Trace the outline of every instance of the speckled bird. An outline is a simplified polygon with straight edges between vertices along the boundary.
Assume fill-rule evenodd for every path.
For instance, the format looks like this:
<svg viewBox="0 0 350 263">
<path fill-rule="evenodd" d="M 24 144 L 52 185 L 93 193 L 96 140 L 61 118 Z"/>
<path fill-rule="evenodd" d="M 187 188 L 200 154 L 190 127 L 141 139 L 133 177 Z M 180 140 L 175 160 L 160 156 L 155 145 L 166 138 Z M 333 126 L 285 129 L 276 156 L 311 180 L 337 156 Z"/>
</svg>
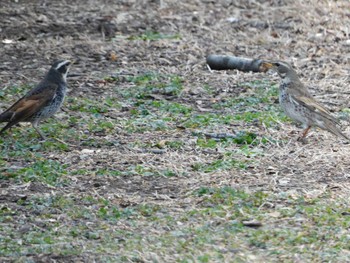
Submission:
<svg viewBox="0 0 350 263">
<path fill-rule="evenodd" d="M 312 126 L 316 126 L 328 131 L 335 135 L 348 140 L 350 139 L 344 134 L 341 131 L 337 126 L 339 123 L 337 119 L 331 115 L 328 109 L 315 100 L 300 80 L 296 72 L 291 65 L 286 62 L 281 61 L 273 62 L 268 62 L 266 61 L 261 64 L 262 69 L 271 69 L 277 72 L 282 79 L 279 90 L 279 102 L 286 115 L 292 119 L 302 123 L 305 128 L 298 140 L 304 140 L 304 139 Z"/>
<path fill-rule="evenodd" d="M 44 141 L 45 137 L 38 127 L 39 122 L 52 116 L 56 113 L 63 103 L 67 88 L 66 77 L 70 67 L 71 61 L 67 60 L 60 60 L 55 62 L 54 62 L 42 81 L 37 86 L 31 90 L 0 115 L 0 122 L 7 122 L 7 124 L 1 129 L 0 134 L 2 134 L 13 126 L 21 122 L 30 122 Z"/>
</svg>

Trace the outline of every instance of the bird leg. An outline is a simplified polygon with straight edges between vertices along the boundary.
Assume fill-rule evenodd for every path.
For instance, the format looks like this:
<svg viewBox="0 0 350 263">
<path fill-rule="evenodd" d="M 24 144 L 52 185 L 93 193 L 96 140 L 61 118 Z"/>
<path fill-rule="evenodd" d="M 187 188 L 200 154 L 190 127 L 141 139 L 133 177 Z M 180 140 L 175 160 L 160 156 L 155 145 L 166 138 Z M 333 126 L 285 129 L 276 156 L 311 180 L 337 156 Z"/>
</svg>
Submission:
<svg viewBox="0 0 350 263">
<path fill-rule="evenodd" d="M 38 127 L 38 121 L 36 121 L 32 123 L 33 128 L 35 129 L 40 136 L 42 140 L 46 140 L 46 138 L 43 133 L 42 133 Z"/>
<path fill-rule="evenodd" d="M 305 130 L 303 131 L 301 135 L 298 139 L 298 141 L 300 141 L 304 143 L 306 143 L 306 142 L 305 138 L 311 127 L 312 126 L 307 126 Z"/>
<path fill-rule="evenodd" d="M 312 126 L 308 126 L 303 132 L 301 138 L 305 138 L 311 127 Z"/>
</svg>

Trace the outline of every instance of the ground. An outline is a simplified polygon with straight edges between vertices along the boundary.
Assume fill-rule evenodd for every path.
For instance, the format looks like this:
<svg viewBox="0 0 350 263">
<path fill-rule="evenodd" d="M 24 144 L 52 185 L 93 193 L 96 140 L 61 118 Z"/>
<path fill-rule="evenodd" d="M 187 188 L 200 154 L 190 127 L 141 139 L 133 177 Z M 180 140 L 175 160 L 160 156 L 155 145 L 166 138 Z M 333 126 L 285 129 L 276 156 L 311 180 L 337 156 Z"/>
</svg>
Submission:
<svg viewBox="0 0 350 263">
<path fill-rule="evenodd" d="M 0 109 L 5 109 L 39 81 L 56 58 L 67 58 L 75 60 L 68 77 L 69 91 L 61 111 L 40 126 L 49 139 L 41 143 L 32 126 L 24 124 L 5 133 L 0 139 L 0 260 L 4 262 L 290 262 L 350 261 L 350 253 L 348 229 L 350 225 L 349 194 L 349 143 L 325 131 L 313 129 L 306 144 L 296 141 L 301 127 L 286 117 L 278 106 L 278 76 L 272 73 L 247 73 L 236 71 L 211 71 L 205 63 L 208 54 L 231 55 L 242 57 L 285 60 L 291 63 L 317 99 L 323 103 L 340 119 L 344 133 L 350 134 L 348 126 L 350 36 L 347 21 L 350 15 L 350 1 L 293 1 L 285 0 L 257 1 L 209 1 L 132 0 L 106 1 L 26 1 L 2 0 L 0 8 L 0 49 L 2 57 L 0 68 Z"/>
</svg>

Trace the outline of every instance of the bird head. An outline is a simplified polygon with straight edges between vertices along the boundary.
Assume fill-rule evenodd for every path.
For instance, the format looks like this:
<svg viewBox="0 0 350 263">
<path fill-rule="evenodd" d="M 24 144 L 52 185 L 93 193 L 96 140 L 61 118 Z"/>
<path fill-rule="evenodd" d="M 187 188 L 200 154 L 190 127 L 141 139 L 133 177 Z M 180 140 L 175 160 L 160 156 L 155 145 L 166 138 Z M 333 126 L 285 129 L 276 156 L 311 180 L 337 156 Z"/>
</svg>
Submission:
<svg viewBox="0 0 350 263">
<path fill-rule="evenodd" d="M 66 80 L 67 74 L 69 70 L 70 66 L 72 63 L 72 61 L 68 60 L 56 60 L 51 67 L 51 71 L 52 70 L 60 74 L 66 82 Z"/>
<path fill-rule="evenodd" d="M 288 77 L 290 78 L 297 77 L 297 74 L 289 63 L 281 61 L 271 62 L 270 62 L 265 61 L 261 63 L 260 68 L 262 71 L 266 71 L 269 69 L 271 69 L 277 72 L 281 78 L 285 78 Z"/>
</svg>

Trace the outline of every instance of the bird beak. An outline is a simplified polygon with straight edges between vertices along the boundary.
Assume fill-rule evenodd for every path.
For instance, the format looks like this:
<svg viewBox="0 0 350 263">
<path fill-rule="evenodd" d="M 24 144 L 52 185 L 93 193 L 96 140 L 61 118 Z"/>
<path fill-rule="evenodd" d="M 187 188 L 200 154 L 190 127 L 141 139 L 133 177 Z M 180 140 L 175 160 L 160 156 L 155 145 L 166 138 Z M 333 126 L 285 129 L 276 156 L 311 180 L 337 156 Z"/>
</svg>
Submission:
<svg viewBox="0 0 350 263">
<path fill-rule="evenodd" d="M 66 65 L 70 66 L 76 62 L 76 60 L 68 59 L 66 61 Z"/>
<path fill-rule="evenodd" d="M 272 68 L 273 68 L 274 65 L 272 63 L 265 61 L 264 61 L 260 64 L 259 68 L 261 72 L 265 72 Z"/>
</svg>

